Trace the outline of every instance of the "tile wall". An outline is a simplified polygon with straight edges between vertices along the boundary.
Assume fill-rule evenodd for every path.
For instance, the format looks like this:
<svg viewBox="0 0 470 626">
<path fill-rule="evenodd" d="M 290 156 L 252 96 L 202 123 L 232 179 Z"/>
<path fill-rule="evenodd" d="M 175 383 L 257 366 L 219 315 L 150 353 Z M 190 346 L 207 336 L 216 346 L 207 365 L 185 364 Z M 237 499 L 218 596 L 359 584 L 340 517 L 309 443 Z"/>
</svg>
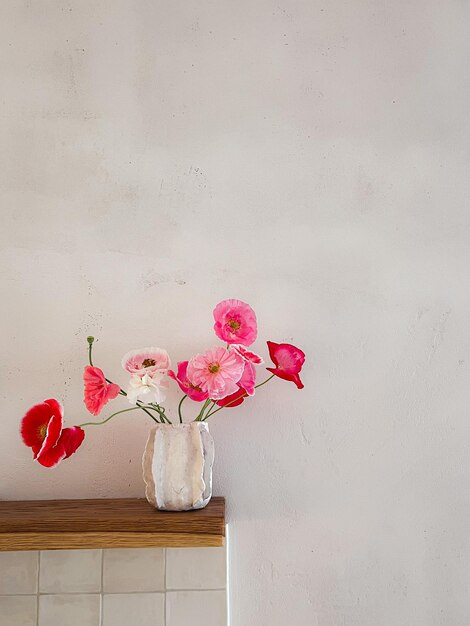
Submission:
<svg viewBox="0 0 470 626">
<path fill-rule="evenodd" d="M 226 548 L 204 548 L 148 549 L 133 549 L 12 552 L 0 552 L 0 626 L 227 626 Z"/>
</svg>

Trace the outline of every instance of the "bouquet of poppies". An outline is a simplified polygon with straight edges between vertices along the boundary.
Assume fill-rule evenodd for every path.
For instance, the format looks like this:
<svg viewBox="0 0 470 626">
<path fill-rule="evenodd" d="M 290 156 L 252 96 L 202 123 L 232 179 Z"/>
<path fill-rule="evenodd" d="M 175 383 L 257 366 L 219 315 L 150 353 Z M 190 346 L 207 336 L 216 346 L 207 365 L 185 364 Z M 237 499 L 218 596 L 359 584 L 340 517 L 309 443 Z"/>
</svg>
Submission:
<svg viewBox="0 0 470 626">
<path fill-rule="evenodd" d="M 264 381 L 257 383 L 257 367 L 263 364 L 263 358 L 249 349 L 257 337 L 257 321 L 255 313 L 249 305 L 239 300 L 229 299 L 218 303 L 213 312 L 215 334 L 225 345 L 211 348 L 177 364 L 176 372 L 172 370 L 169 356 L 166 350 L 156 347 L 145 348 L 128 352 L 122 359 L 122 367 L 130 377 L 125 390 L 105 376 L 104 372 L 93 364 L 93 337 L 87 337 L 89 364 L 84 367 L 84 403 L 88 411 L 95 416 L 99 415 L 107 403 L 120 395 L 125 396 L 132 406 L 118 410 L 99 422 L 86 422 L 76 426 L 63 428 L 63 407 L 58 399 L 49 399 L 35 405 L 28 410 L 21 422 L 21 434 L 24 444 L 32 449 L 34 460 L 46 467 L 52 467 L 73 454 L 83 442 L 85 435 L 84 427 L 104 424 L 119 414 L 131 411 L 142 411 L 156 423 L 171 424 L 164 405 L 170 378 L 177 383 L 184 395 L 180 399 L 177 409 L 179 423 L 184 423 L 183 410 L 187 408 L 184 404 L 187 399 L 196 403 L 196 408 L 193 412 L 193 421 L 205 421 L 223 409 L 236 407 L 255 394 L 255 390 L 277 377 L 294 383 L 300 389 L 304 387 L 299 375 L 305 360 L 304 352 L 291 344 L 268 341 L 267 346 L 273 366 L 265 368 L 270 374 Z"/>
</svg>

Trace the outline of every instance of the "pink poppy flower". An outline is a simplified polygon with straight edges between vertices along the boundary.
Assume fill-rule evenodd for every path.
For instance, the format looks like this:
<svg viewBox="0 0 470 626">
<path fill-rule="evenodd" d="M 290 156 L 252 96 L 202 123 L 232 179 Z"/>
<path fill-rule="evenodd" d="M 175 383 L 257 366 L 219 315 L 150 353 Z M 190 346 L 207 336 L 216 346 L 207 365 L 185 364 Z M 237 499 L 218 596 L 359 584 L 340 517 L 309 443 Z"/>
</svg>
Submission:
<svg viewBox="0 0 470 626">
<path fill-rule="evenodd" d="M 176 381 L 183 392 L 191 399 L 198 402 L 205 401 L 208 397 L 208 392 L 203 390 L 199 387 L 192 384 L 187 377 L 187 373 L 188 361 L 177 362 L 177 373 L 169 369 L 168 375 Z"/>
<path fill-rule="evenodd" d="M 253 396 L 255 392 L 256 376 L 256 371 L 254 365 L 246 360 L 243 373 L 237 384 L 239 388 L 236 392 L 218 401 L 217 404 L 228 408 L 239 406 L 247 396 Z"/>
<path fill-rule="evenodd" d="M 244 367 L 244 361 L 239 355 L 222 347 L 216 347 L 195 356 L 189 362 L 187 368 L 187 376 L 192 385 L 198 387 L 203 391 L 208 393 L 209 398 L 215 400 L 219 400 L 235 392 L 238 388 L 237 383 L 240 379 L 242 375 Z"/>
<path fill-rule="evenodd" d="M 85 432 L 79 427 L 73 427 L 62 430 L 63 416 L 63 407 L 57 399 L 49 399 L 30 408 L 22 419 L 20 431 L 23 441 L 27 446 L 32 448 L 33 458 L 46 467 L 52 467 L 75 452 L 84 440 Z"/>
<path fill-rule="evenodd" d="M 100 368 L 89 366 L 85 366 L 83 376 L 84 384 L 84 403 L 89 412 L 94 415 L 98 415 L 109 400 L 116 398 L 120 391 L 120 386 L 106 381 L 104 374 Z"/>
<path fill-rule="evenodd" d="M 245 346 L 249 346 L 256 340 L 257 334 L 257 322 L 255 313 L 249 305 L 239 300 L 233 299 L 229 299 L 221 302 L 214 308 L 213 314 L 215 321 L 214 329 L 217 336 L 221 340 L 230 344 L 241 344 Z"/>
<path fill-rule="evenodd" d="M 150 347 L 141 349 L 133 350 L 126 353 L 122 359 L 122 368 L 132 374 L 138 374 L 141 376 L 146 373 L 158 371 L 166 373 L 170 366 L 170 359 L 166 350 L 156 347 Z"/>
<path fill-rule="evenodd" d="M 294 382 L 299 389 L 305 387 L 300 379 L 299 374 L 305 361 L 305 355 L 303 351 L 290 344 L 284 343 L 280 344 L 269 341 L 267 343 L 270 356 L 276 368 L 265 368 L 269 371 L 282 379 Z"/>
<path fill-rule="evenodd" d="M 249 350 L 244 346 L 240 344 L 230 344 L 230 349 L 234 351 L 242 357 L 246 361 L 256 364 L 261 364 L 264 362 L 262 357 L 255 353 Z"/>
</svg>

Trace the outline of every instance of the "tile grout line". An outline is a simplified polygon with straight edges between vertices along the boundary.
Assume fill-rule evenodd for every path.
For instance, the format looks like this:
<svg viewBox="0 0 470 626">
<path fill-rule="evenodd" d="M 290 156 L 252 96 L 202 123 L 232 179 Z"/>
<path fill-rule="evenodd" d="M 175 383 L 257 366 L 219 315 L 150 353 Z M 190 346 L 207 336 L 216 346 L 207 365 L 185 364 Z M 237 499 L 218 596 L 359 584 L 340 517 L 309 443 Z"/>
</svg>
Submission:
<svg viewBox="0 0 470 626">
<path fill-rule="evenodd" d="M 37 570 L 36 593 L 36 626 L 39 626 L 39 608 L 40 588 L 40 579 L 41 557 L 41 552 L 42 551 L 38 550 L 37 565 Z"/>
<path fill-rule="evenodd" d="M 173 593 L 181 591 L 194 592 L 204 592 L 225 591 L 227 587 L 201 587 L 197 588 L 183 587 L 176 588 L 147 590 L 119 591 L 110 591 L 102 594 L 100 591 L 78 591 L 40 592 L 39 594 L 35 592 L 31 593 L 0 593 L 0 597 L 23 596 L 21 597 L 35 596 L 49 596 L 58 595 L 65 596 L 88 595 L 96 596 L 97 595 L 135 595 L 164 594 L 167 592 Z"/>
<path fill-rule="evenodd" d="M 227 626 L 231 626 L 231 608 L 230 585 L 230 538 L 229 527 L 226 523 L 225 530 L 225 534 L 226 538 L 225 545 L 225 556 L 226 563 L 225 579 L 226 601 Z"/>
<path fill-rule="evenodd" d="M 164 579 L 163 583 L 164 593 L 164 615 L 163 626 L 167 626 L 167 550 L 165 547 L 164 552 Z"/>
<path fill-rule="evenodd" d="M 103 626 L 104 618 L 104 596 L 103 598 L 104 590 L 103 582 L 104 574 L 104 549 L 101 549 L 101 569 L 100 592 L 100 613 L 99 626 Z"/>
<path fill-rule="evenodd" d="M 177 588 L 149 590 L 145 591 L 111 591 L 104 594 L 98 591 L 72 591 L 62 592 L 18 593 L 8 593 L 0 594 L 0 597 L 21 596 L 25 597 L 30 596 L 49 596 L 58 595 L 65 596 L 88 595 L 135 595 L 164 594 L 167 592 L 173 593 L 181 591 L 194 592 L 204 592 L 225 591 L 227 587 L 205 587 L 195 588 L 185 587 Z"/>
</svg>

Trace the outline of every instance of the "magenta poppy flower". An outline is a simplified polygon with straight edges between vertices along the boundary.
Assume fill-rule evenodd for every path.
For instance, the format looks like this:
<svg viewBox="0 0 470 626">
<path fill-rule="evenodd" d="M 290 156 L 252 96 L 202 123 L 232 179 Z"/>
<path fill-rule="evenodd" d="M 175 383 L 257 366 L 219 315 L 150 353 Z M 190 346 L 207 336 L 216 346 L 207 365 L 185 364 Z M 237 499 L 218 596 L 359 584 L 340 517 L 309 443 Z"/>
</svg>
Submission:
<svg viewBox="0 0 470 626">
<path fill-rule="evenodd" d="M 231 299 L 220 302 L 214 309 L 213 314 L 215 321 L 214 329 L 218 338 L 227 343 L 232 344 L 241 344 L 245 346 L 249 346 L 256 340 L 257 334 L 257 322 L 255 313 L 249 305 L 239 300 Z"/>
<path fill-rule="evenodd" d="M 208 392 L 203 390 L 199 387 L 192 384 L 187 377 L 187 373 L 188 361 L 177 362 L 177 374 L 172 370 L 168 370 L 168 376 L 174 379 L 178 384 L 181 390 L 191 399 L 197 402 L 205 401 L 208 397 Z"/>
<path fill-rule="evenodd" d="M 209 350 L 202 354 L 195 355 L 189 362 L 187 368 L 187 376 L 192 385 L 198 387 L 203 391 L 208 393 L 209 398 L 215 400 L 219 400 L 235 392 L 238 388 L 237 383 L 241 378 L 244 368 L 244 361 L 239 355 L 222 347 L 217 347 Z"/>
<path fill-rule="evenodd" d="M 22 419 L 20 431 L 23 441 L 33 452 L 33 458 L 46 467 L 52 467 L 75 452 L 84 440 L 85 432 L 79 427 L 73 427 L 62 430 L 63 416 L 63 407 L 57 399 L 49 399 L 30 408 Z"/>
<path fill-rule="evenodd" d="M 265 368 L 269 371 L 282 379 L 294 382 L 299 389 L 305 387 L 300 379 L 299 374 L 305 361 L 305 355 L 303 351 L 293 345 L 284 343 L 280 344 L 269 341 L 267 343 L 270 356 L 275 366 L 274 368 Z"/>
<path fill-rule="evenodd" d="M 246 360 L 243 373 L 237 384 L 238 386 L 238 390 L 217 402 L 218 405 L 229 408 L 239 406 L 247 396 L 253 396 L 255 392 L 256 376 L 256 371 L 254 365 Z"/>
<path fill-rule="evenodd" d="M 120 387 L 113 383 L 108 383 L 101 369 L 97 367 L 89 366 L 85 366 L 83 376 L 84 384 L 84 403 L 89 412 L 94 415 L 98 415 L 109 400 L 116 398 L 120 391 Z"/>
</svg>

